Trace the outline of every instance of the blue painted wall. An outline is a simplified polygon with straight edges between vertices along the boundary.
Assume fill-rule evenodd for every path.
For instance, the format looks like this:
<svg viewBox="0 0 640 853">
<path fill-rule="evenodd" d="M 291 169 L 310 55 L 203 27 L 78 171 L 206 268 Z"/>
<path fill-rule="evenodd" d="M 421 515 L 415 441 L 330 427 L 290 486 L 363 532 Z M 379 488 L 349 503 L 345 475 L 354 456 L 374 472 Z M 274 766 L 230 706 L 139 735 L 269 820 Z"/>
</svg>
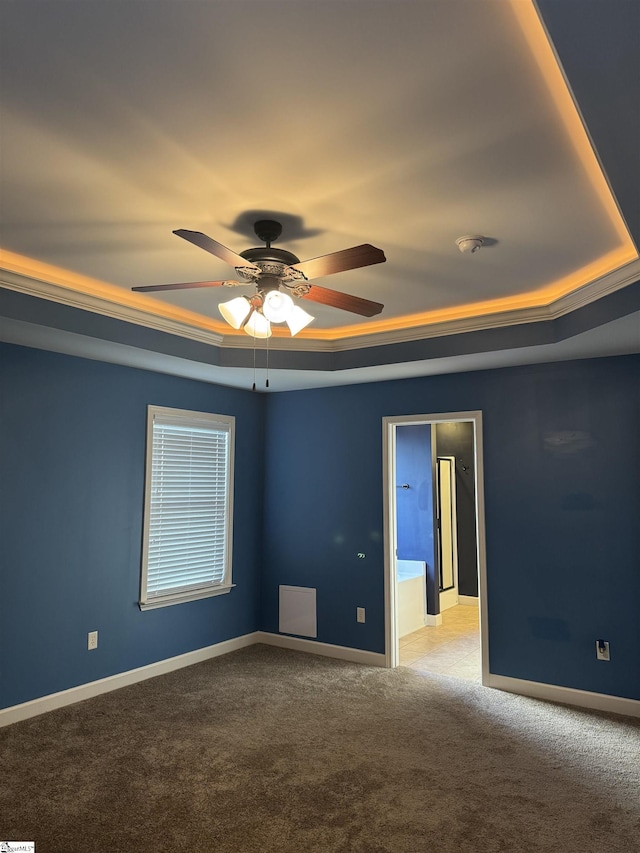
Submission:
<svg viewBox="0 0 640 853">
<path fill-rule="evenodd" d="M 433 493 L 431 447 L 431 425 L 407 425 L 396 428 L 396 477 L 397 559 L 426 561 L 432 566 L 434 562 L 433 507 Z M 402 488 L 403 484 L 409 488 Z"/>
<path fill-rule="evenodd" d="M 485 489 L 491 667 L 493 673 L 640 699 L 640 621 L 637 616 L 640 593 L 640 357 L 636 356 L 462 374 L 320 390 L 264 395 L 2 344 L 0 360 L 0 707 L 5 707 L 263 628 L 278 632 L 278 584 L 317 587 L 319 640 L 379 652 L 384 651 L 382 416 L 478 410 L 484 413 Z M 234 569 L 235 590 L 228 595 L 143 613 L 137 608 L 141 542 L 146 407 L 149 403 L 233 414 L 237 419 Z M 611 663 L 596 662 L 594 642 L 599 637 L 611 642 Z M 86 633 L 100 631 L 99 650 L 86 652 Z M 356 623 L 355 607 L 366 607 L 367 623 Z"/>
<path fill-rule="evenodd" d="M 262 589 L 264 630 L 278 631 L 278 584 L 288 584 L 317 588 L 318 640 L 368 650 L 381 651 L 384 645 L 384 598 L 381 458 L 383 454 L 377 390 L 382 386 L 368 385 L 270 395 L 267 411 L 265 455 L 266 467 L 264 569 Z M 357 625 L 355 618 L 357 606 L 366 608 L 366 623 Z"/>
<path fill-rule="evenodd" d="M 6 707 L 257 630 L 259 615 L 259 584 L 263 472 L 262 457 L 265 396 L 21 347 L 0 344 L 0 707 Z M 236 416 L 235 522 L 233 559 L 235 589 L 226 595 L 145 612 L 138 609 L 144 482 L 146 407 L 150 404 L 229 414 Z M 87 631 L 99 630 L 99 648 L 91 652 L 86 651 Z"/>
<path fill-rule="evenodd" d="M 435 615 L 439 613 L 439 580 L 437 576 L 434 534 L 434 515 L 431 426 L 426 424 L 402 425 L 396 428 L 396 481 L 395 486 L 396 504 L 397 542 L 396 555 L 399 560 L 419 561 L 426 563 L 426 612 Z M 407 484 L 408 490 L 401 487 Z"/>
<path fill-rule="evenodd" d="M 269 398 L 266 429 L 265 560 L 262 580 L 263 628 L 277 632 L 277 588 L 280 583 L 317 587 L 319 641 L 384 652 L 383 578 L 382 416 L 483 410 L 490 658 L 492 673 L 640 699 L 640 621 L 637 616 L 640 591 L 640 356 L 623 357 L 423 378 L 392 382 L 277 394 Z M 612 660 L 606 664 L 595 660 L 595 639 L 610 640 Z M 356 606 L 367 607 L 367 623 L 356 623 Z"/>
</svg>

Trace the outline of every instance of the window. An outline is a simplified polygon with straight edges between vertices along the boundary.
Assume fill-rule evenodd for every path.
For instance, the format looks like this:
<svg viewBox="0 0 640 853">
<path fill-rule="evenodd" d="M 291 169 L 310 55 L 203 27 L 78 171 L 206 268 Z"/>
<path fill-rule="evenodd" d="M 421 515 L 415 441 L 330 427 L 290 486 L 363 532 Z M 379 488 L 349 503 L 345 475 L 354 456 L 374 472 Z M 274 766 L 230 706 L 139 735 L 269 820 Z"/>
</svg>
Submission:
<svg viewBox="0 0 640 853">
<path fill-rule="evenodd" d="M 231 588 L 231 563 L 234 433 L 235 421 L 234 417 L 148 406 L 143 555 L 140 604 L 142 610 L 229 592 Z"/>
</svg>

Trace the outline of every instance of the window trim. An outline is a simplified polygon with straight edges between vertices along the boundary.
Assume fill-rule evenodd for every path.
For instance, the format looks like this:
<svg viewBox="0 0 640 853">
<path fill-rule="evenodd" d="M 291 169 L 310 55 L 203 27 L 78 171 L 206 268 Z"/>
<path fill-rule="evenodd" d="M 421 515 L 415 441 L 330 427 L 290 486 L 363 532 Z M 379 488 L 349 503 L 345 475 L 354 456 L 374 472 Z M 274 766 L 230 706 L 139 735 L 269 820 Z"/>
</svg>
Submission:
<svg viewBox="0 0 640 853">
<path fill-rule="evenodd" d="M 142 553 L 139 606 L 142 611 L 198 600 L 228 593 L 236 586 L 232 581 L 232 565 L 235 441 L 235 416 L 149 405 L 147 411 L 143 526 L 142 533 Z M 148 578 L 149 538 L 151 515 L 151 491 L 154 427 L 156 418 L 162 419 L 163 417 L 183 421 L 185 426 L 205 426 L 209 428 L 219 427 L 228 433 L 228 451 L 226 463 L 227 487 L 226 515 L 224 528 L 225 542 L 224 577 L 221 584 L 166 593 L 149 597 L 147 588 Z"/>
</svg>

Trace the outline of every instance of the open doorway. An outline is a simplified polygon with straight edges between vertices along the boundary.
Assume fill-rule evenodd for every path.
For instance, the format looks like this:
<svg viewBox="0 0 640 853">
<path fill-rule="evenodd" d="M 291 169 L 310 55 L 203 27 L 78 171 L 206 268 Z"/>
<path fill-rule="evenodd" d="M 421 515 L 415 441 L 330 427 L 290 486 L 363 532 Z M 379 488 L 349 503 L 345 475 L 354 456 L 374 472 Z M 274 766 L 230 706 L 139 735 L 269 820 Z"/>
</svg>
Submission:
<svg viewBox="0 0 640 853">
<path fill-rule="evenodd" d="M 467 672 L 475 659 L 478 675 L 485 684 L 489 673 L 486 609 L 486 584 L 482 447 L 482 420 L 480 411 L 384 418 L 385 601 L 387 665 L 392 667 L 407 662 L 407 652 L 416 651 L 414 656 L 425 669 L 435 668 L 436 661 L 452 660 L 456 653 L 466 658 Z M 469 654 L 475 640 L 479 654 Z M 462 677 L 463 668 L 451 673 Z"/>
</svg>

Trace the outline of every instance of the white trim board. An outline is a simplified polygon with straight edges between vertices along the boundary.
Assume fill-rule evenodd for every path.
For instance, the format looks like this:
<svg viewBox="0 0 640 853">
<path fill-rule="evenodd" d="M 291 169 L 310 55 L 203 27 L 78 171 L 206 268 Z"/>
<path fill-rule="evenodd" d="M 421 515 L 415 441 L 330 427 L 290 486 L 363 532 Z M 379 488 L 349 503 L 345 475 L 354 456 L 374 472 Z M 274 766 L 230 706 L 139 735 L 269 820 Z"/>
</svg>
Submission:
<svg viewBox="0 0 640 853">
<path fill-rule="evenodd" d="M 0 710 L 0 727 L 5 726 L 133 684 L 243 648 L 259 643 L 373 666 L 386 667 L 386 658 L 383 654 L 293 637 L 258 631 L 213 645 L 42 697 Z M 627 716 L 640 717 L 640 701 L 631 699 L 490 674 L 485 681 L 486 687 L 553 702 Z"/>
<path fill-rule="evenodd" d="M 0 710 L 0 727 L 8 725 L 127 686 L 185 667 L 255 644 L 257 633 L 245 635 L 183 654 L 87 683 Z"/>
<path fill-rule="evenodd" d="M 331 657 L 372 666 L 385 666 L 385 655 L 377 653 L 292 637 L 258 631 L 114 675 L 48 695 L 0 710 L 0 728 L 69 705 L 204 661 L 243 648 L 260 643 Z"/>
<path fill-rule="evenodd" d="M 475 596 L 458 595 L 458 604 L 461 605 L 478 606 L 479 602 L 479 597 Z"/>
<path fill-rule="evenodd" d="M 264 632 L 257 632 L 255 642 L 343 660 L 373 666 L 386 667 L 386 658 L 384 654 L 349 647 L 345 647 L 296 637 Z"/>
<path fill-rule="evenodd" d="M 431 323 L 385 332 L 357 334 L 347 338 L 332 340 L 277 338 L 269 345 L 275 349 L 307 351 L 342 351 L 482 330 L 551 320 L 561 317 L 623 288 L 637 279 L 640 268 L 640 259 L 636 258 L 623 266 L 611 271 L 546 305 L 528 307 L 477 316 L 469 316 L 437 323 Z M 222 330 L 209 328 L 210 319 L 203 328 L 204 317 L 194 312 L 182 310 L 183 318 L 174 318 L 155 313 L 153 301 L 147 303 L 145 297 L 131 305 L 131 300 L 119 301 L 125 297 L 118 286 L 99 281 L 100 294 L 81 289 L 97 284 L 88 278 L 80 282 L 70 280 L 68 271 L 61 269 L 50 270 L 51 277 L 57 276 L 57 280 L 45 280 L 39 271 L 9 269 L 2 267 L 0 271 L 0 286 L 33 296 L 139 325 L 207 343 L 217 343 L 230 348 L 248 348 L 254 345 L 242 336 L 225 335 Z"/>
<path fill-rule="evenodd" d="M 484 686 L 516 694 L 572 706 L 582 707 L 609 713 L 635 717 L 640 717 L 640 700 L 632 699 L 542 683 L 504 676 L 490 674 Z"/>
</svg>

